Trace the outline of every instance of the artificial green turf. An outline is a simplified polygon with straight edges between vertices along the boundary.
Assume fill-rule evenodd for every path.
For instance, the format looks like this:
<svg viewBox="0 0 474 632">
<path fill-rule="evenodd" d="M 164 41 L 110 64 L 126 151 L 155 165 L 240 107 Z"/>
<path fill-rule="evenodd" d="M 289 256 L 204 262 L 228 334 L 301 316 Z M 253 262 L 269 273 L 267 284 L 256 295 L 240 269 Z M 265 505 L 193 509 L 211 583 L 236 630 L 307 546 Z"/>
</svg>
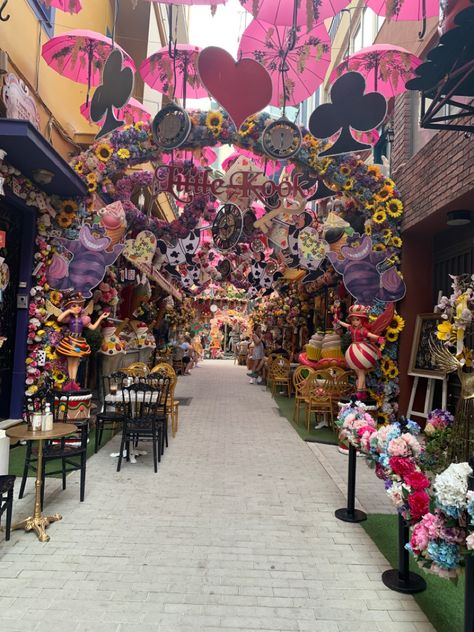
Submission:
<svg viewBox="0 0 474 632">
<path fill-rule="evenodd" d="M 295 403 L 294 397 L 290 398 L 277 394 L 273 397 L 278 406 L 281 415 L 286 418 L 303 440 L 310 442 L 316 442 L 328 444 L 337 444 L 337 437 L 333 430 L 326 427 L 318 430 L 314 430 L 314 420 L 310 425 L 310 429 L 308 433 L 304 417 L 304 407 L 300 406 L 300 420 L 298 424 L 293 421 L 294 401 Z"/>
<path fill-rule="evenodd" d="M 416 594 L 415 598 L 419 605 L 438 632 L 462 632 L 463 628 L 464 598 L 464 575 L 460 578 L 457 585 L 450 581 L 424 572 L 410 556 L 410 569 L 424 577 L 427 583 L 426 591 Z M 394 515 L 374 514 L 368 516 L 367 521 L 360 523 L 363 527 L 393 568 L 398 568 L 398 517 Z"/>
<path fill-rule="evenodd" d="M 10 450 L 9 467 L 9 474 L 21 477 L 23 474 L 23 470 L 25 458 L 26 446 L 20 445 Z M 95 442 L 95 430 L 91 429 L 89 436 L 89 442 L 87 448 L 87 458 L 94 454 Z M 57 459 L 48 462 L 46 468 L 46 476 L 48 476 L 48 472 L 55 471 L 61 468 L 61 459 Z M 102 450 L 106 444 L 112 437 L 114 433 L 111 429 L 104 429 L 101 447 Z M 61 472 L 52 476 L 57 478 L 61 478 Z M 29 476 L 34 476 L 34 472 L 30 468 Z"/>
</svg>

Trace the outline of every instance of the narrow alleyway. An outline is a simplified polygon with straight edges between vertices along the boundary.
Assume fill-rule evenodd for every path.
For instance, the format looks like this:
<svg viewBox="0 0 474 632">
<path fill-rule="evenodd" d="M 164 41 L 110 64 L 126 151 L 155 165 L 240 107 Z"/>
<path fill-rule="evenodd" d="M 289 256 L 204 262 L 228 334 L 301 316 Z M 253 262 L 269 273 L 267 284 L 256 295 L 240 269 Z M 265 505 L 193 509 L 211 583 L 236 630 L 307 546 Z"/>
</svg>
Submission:
<svg viewBox="0 0 474 632">
<path fill-rule="evenodd" d="M 78 503 L 78 478 L 73 474 L 64 493 L 56 480 L 47 480 L 46 505 L 48 513 L 61 512 L 64 520 L 49 527 L 50 543 L 40 544 L 34 535 L 14 531 L 11 542 L 0 544 L 0 629 L 4 632 L 133 632 L 249 632 L 270 630 L 284 632 L 428 632 L 434 630 L 413 599 L 385 589 L 379 577 L 388 564 L 359 525 L 345 524 L 334 519 L 334 509 L 344 505 L 343 495 L 313 452 L 276 411 L 270 395 L 262 387 L 248 384 L 244 369 L 228 361 L 206 361 L 189 376 L 179 379 L 177 396 L 192 399 L 180 409 L 180 430 L 166 452 L 158 474 L 154 474 L 150 455 L 139 458 L 136 464 L 125 463 L 119 475 L 110 453 L 117 449 L 117 437 L 88 462 L 86 502 Z M 31 480 L 24 501 L 15 500 L 16 517 L 25 516 L 32 506 L 33 485 Z"/>
</svg>

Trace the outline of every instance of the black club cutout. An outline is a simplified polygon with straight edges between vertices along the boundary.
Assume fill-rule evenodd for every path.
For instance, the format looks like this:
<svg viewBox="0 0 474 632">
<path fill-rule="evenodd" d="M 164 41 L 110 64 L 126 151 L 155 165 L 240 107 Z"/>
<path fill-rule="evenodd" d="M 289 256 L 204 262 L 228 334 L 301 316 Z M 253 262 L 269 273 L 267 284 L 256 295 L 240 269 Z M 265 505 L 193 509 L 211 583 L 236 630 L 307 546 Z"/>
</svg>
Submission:
<svg viewBox="0 0 474 632">
<path fill-rule="evenodd" d="M 102 78 L 102 84 L 96 89 L 91 102 L 91 119 L 97 124 L 105 117 L 102 127 L 96 135 L 96 140 L 102 137 L 123 125 L 125 121 L 119 121 L 115 116 L 113 110 L 114 107 L 118 109 L 123 108 L 129 100 L 133 91 L 134 81 L 134 74 L 131 68 L 126 67 L 122 69 L 123 63 L 123 56 L 120 50 L 115 49 L 110 54 L 104 66 Z"/>
<path fill-rule="evenodd" d="M 363 76 L 356 72 L 348 72 L 340 77 L 331 88 L 331 103 L 324 104 L 316 108 L 310 117 L 309 128 L 312 135 L 319 139 L 328 138 L 341 130 L 340 134 L 336 142 L 329 148 L 318 155 L 321 157 L 357 152 L 371 147 L 371 145 L 359 142 L 353 136 L 351 130 L 366 132 L 376 128 L 385 118 L 387 107 L 386 99 L 382 94 L 375 92 L 364 94 L 366 84 Z"/>
</svg>

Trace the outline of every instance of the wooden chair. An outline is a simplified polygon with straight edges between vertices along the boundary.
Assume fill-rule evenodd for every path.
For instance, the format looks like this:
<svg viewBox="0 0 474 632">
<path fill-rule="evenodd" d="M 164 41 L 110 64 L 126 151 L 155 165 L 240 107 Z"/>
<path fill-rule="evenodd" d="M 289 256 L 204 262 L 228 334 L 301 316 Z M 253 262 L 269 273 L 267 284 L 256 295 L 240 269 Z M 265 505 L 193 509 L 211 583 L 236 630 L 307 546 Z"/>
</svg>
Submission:
<svg viewBox="0 0 474 632">
<path fill-rule="evenodd" d="M 11 525 L 13 502 L 14 483 L 16 478 L 14 475 L 2 475 L 0 478 L 0 520 L 3 513 L 6 512 L 5 539 L 6 541 L 10 540 Z"/>
<path fill-rule="evenodd" d="M 338 413 L 338 403 L 341 398 L 346 398 L 354 392 L 355 388 L 350 379 L 353 378 L 353 373 L 339 368 L 332 370 L 333 376 L 330 386 L 333 409 L 333 413 L 337 415 Z"/>
<path fill-rule="evenodd" d="M 277 354 L 270 353 L 266 360 L 265 371 L 266 387 L 272 389 L 273 373 L 273 366 L 276 360 L 283 357 Z"/>
<path fill-rule="evenodd" d="M 132 377 L 146 377 L 149 373 L 149 367 L 145 363 L 141 362 L 136 362 L 120 370 L 126 373 Z"/>
<path fill-rule="evenodd" d="M 170 385 L 167 406 L 167 414 L 171 421 L 171 426 L 172 436 L 175 437 L 178 427 L 179 401 L 174 399 L 174 394 L 177 381 L 177 376 L 172 366 L 168 363 L 162 362 L 153 367 L 150 373 L 150 378 L 151 378 L 158 373 L 170 378 Z"/>
<path fill-rule="evenodd" d="M 320 414 L 324 415 L 324 417 L 329 416 L 332 425 L 333 421 L 333 410 L 331 394 L 331 383 L 333 379 L 329 371 L 315 371 L 308 379 L 307 383 L 305 403 L 306 407 L 306 425 L 308 433 L 310 426 L 311 413 Z"/>
<path fill-rule="evenodd" d="M 275 395 L 277 387 L 281 388 L 286 387 L 289 398 L 291 395 L 291 381 L 290 372 L 291 368 L 289 360 L 279 355 L 272 363 L 272 379 L 271 377 L 272 385 L 272 395 Z"/>
<path fill-rule="evenodd" d="M 295 370 L 293 374 L 293 387 L 295 394 L 295 398 L 293 420 L 299 423 L 300 415 L 300 406 L 301 404 L 305 405 L 306 395 L 306 391 L 308 383 L 308 378 L 314 373 L 314 369 L 304 365 L 300 365 Z"/>
</svg>

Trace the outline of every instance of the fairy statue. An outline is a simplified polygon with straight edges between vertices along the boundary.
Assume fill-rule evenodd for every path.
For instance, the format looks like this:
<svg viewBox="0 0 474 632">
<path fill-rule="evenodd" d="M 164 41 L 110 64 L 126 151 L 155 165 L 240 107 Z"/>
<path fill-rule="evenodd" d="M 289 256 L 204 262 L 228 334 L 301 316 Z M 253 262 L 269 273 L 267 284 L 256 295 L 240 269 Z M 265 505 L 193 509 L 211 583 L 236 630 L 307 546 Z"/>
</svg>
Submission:
<svg viewBox="0 0 474 632">
<path fill-rule="evenodd" d="M 57 321 L 68 326 L 69 332 L 62 339 L 56 349 L 57 353 L 67 358 L 67 368 L 69 380 L 74 383 L 76 382 L 77 374 L 81 358 L 90 355 L 91 350 L 88 344 L 82 335 L 84 328 L 94 331 L 104 319 L 108 317 L 108 313 L 104 311 L 92 325 L 90 315 L 94 306 L 92 300 L 84 309 L 85 300 L 81 292 L 77 292 L 73 291 L 65 296 L 62 305 L 62 311 L 49 304 L 48 306 L 51 313 L 57 316 Z"/>
<path fill-rule="evenodd" d="M 336 311 L 333 323 L 349 330 L 352 340 L 345 354 L 346 363 L 356 374 L 357 378 L 356 385 L 357 390 L 355 394 L 358 400 L 367 401 L 366 374 L 376 366 L 381 354 L 380 349 L 377 345 L 383 344 L 386 340 L 380 335 L 391 322 L 394 312 L 394 306 L 391 302 L 375 321 L 369 323 L 369 308 L 359 304 L 354 304 L 349 308 L 348 323 L 340 321 Z"/>
</svg>

